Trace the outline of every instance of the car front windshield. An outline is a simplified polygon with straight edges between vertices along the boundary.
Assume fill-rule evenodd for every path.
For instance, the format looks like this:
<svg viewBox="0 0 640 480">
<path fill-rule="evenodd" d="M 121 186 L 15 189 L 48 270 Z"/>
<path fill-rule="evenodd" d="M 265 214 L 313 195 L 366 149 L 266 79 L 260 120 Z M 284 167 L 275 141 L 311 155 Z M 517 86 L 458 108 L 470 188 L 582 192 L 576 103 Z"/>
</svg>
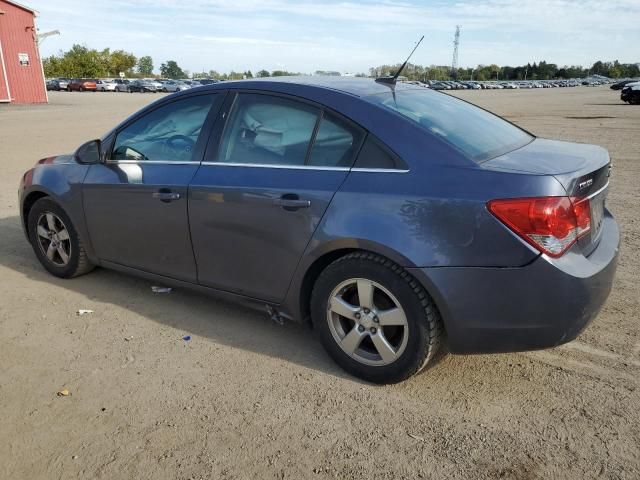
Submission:
<svg viewBox="0 0 640 480">
<path fill-rule="evenodd" d="M 534 140 L 531 135 L 512 124 L 482 109 L 444 93 L 422 89 L 412 89 L 402 90 L 398 89 L 394 92 L 373 95 L 369 98 L 374 102 L 401 115 L 422 127 L 435 136 L 447 142 L 478 163 L 524 146 Z"/>
</svg>

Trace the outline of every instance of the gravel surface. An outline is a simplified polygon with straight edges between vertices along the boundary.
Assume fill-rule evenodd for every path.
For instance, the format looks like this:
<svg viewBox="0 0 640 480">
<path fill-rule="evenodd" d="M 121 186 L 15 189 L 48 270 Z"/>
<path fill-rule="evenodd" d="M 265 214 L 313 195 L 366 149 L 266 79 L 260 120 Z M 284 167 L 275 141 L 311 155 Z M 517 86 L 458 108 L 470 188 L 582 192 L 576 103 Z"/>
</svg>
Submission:
<svg viewBox="0 0 640 480">
<path fill-rule="evenodd" d="M 532 353 L 477 356 L 447 356 L 423 373 L 399 385 L 377 388 L 346 375 L 329 360 L 307 327 L 290 324 L 278 326 L 261 314 L 183 290 L 154 295 L 149 282 L 102 269 L 74 280 L 57 280 L 42 269 L 20 230 L 16 192 L 20 175 L 43 156 L 71 151 L 84 140 L 96 137 L 159 95 L 53 92 L 47 106 L 0 106 L 0 416 L 2 420 L 0 448 L 0 479 L 100 478 L 111 479 L 379 478 L 628 479 L 640 479 L 640 304 L 640 204 L 640 107 L 620 103 L 619 94 L 605 87 L 579 88 L 500 91 L 463 91 L 454 94 L 493 111 L 540 136 L 599 144 L 609 149 L 614 165 L 608 205 L 621 224 L 623 236 L 619 270 L 612 293 L 599 318 L 574 342 L 552 350 Z M 94 310 L 79 317 L 78 309 Z"/>
</svg>

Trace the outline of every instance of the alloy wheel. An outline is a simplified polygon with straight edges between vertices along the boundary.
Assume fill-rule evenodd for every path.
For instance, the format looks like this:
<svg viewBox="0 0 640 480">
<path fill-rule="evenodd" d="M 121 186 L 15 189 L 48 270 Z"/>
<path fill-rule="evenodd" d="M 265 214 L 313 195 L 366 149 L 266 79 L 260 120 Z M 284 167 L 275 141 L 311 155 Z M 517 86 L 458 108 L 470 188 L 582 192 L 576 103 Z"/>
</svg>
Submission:
<svg viewBox="0 0 640 480">
<path fill-rule="evenodd" d="M 62 220 L 55 214 L 51 212 L 44 212 L 39 217 L 36 225 L 37 231 L 37 242 L 42 252 L 51 263 L 58 267 L 63 267 L 68 264 L 71 256 L 71 241 L 69 232 Z"/>
<path fill-rule="evenodd" d="M 344 352 L 356 361 L 368 365 L 380 366 L 391 364 L 399 358 L 406 348 L 409 332 L 406 314 L 400 303 L 393 294 L 377 282 L 362 278 L 353 278 L 342 282 L 332 291 L 327 306 L 327 321 L 333 338 Z"/>
</svg>

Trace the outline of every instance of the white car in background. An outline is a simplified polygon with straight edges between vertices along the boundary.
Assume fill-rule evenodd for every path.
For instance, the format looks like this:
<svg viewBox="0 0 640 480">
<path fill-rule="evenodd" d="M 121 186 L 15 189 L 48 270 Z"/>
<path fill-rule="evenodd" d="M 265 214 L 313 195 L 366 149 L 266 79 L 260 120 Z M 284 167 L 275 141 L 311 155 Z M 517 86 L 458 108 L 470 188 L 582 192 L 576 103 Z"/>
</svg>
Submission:
<svg viewBox="0 0 640 480">
<path fill-rule="evenodd" d="M 96 85 L 96 91 L 103 91 L 101 92 L 110 91 L 115 92 L 116 90 L 116 83 L 112 80 L 102 80 L 98 79 L 95 81 Z"/>
<path fill-rule="evenodd" d="M 161 82 L 154 79 L 145 78 L 143 81 L 153 84 L 156 88 L 157 91 L 162 91 L 163 88 L 163 84 Z"/>
<path fill-rule="evenodd" d="M 160 82 L 162 86 L 160 90 L 164 92 L 176 92 L 186 90 L 192 88 L 184 82 L 173 80 L 167 80 Z"/>
</svg>

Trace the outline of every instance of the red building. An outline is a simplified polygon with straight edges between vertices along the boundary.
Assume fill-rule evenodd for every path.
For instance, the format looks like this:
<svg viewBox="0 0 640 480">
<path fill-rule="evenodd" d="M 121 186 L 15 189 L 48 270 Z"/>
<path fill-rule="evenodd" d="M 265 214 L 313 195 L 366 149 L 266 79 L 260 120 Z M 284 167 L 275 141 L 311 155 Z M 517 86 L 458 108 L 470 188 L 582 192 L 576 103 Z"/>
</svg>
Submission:
<svg viewBox="0 0 640 480">
<path fill-rule="evenodd" d="M 34 10 L 15 2 L 7 0 L 0 0 L 0 102 L 21 103 L 46 103 L 48 100 L 45 81 L 37 41 L 37 34 L 35 26 L 35 18 L 37 14 Z"/>
</svg>

